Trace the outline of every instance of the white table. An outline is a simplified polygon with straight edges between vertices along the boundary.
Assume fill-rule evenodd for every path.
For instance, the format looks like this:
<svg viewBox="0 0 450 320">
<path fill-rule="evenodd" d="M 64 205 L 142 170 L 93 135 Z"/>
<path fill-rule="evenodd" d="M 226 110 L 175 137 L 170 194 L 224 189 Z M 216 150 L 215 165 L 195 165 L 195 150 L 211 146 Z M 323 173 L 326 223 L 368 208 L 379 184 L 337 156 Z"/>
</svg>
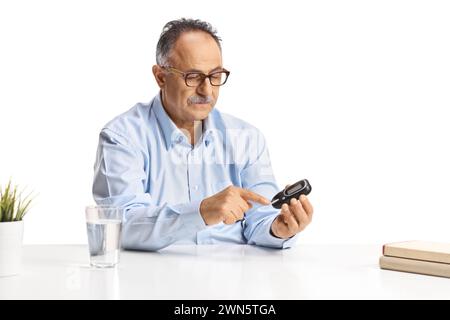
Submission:
<svg viewBox="0 0 450 320">
<path fill-rule="evenodd" d="M 348 245 L 306 245 L 299 243 L 294 249 L 276 250 L 244 245 L 208 246 L 172 246 L 159 252 L 121 252 L 121 261 L 118 267 L 111 269 L 94 269 L 89 267 L 87 246 L 80 245 L 33 245 L 24 247 L 23 272 L 17 276 L 0 278 L 0 299 L 450 299 L 450 279 L 383 270 L 378 268 L 378 259 L 382 249 L 378 246 Z"/>
</svg>

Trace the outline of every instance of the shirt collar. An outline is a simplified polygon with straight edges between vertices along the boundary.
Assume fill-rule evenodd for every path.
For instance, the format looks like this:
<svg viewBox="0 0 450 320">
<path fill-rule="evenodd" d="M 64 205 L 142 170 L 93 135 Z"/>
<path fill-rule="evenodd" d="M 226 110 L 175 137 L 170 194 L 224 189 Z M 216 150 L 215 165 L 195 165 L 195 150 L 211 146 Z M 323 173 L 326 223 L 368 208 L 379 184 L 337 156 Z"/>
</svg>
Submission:
<svg viewBox="0 0 450 320">
<path fill-rule="evenodd" d="M 153 99 L 153 109 L 160 127 L 162 131 L 167 149 L 171 148 L 175 143 L 180 143 L 184 141 L 187 143 L 187 138 L 179 128 L 175 124 L 170 118 L 164 108 L 162 104 L 161 97 L 160 93 Z M 214 139 L 214 128 L 215 128 L 213 116 L 215 110 L 213 109 L 206 119 L 203 122 L 203 133 L 201 138 L 203 143 L 208 147 Z"/>
</svg>

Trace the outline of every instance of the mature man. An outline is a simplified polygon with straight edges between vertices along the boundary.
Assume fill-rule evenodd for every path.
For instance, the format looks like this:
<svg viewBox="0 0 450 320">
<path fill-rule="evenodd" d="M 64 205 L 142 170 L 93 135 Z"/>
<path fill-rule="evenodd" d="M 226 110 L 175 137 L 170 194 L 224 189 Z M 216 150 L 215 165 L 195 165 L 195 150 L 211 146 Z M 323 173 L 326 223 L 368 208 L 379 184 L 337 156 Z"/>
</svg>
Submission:
<svg viewBox="0 0 450 320">
<path fill-rule="evenodd" d="M 166 23 L 157 45 L 156 57 L 157 65 L 153 66 L 153 73 L 161 92 L 148 104 L 138 104 L 128 111 L 112 120 L 101 130 L 96 162 L 93 193 L 98 204 L 118 205 L 125 208 L 123 223 L 122 245 L 125 249 L 158 250 L 176 242 L 181 243 L 211 244 L 227 242 L 241 244 L 245 243 L 277 248 L 286 248 L 292 245 L 297 236 L 311 221 L 313 209 L 306 196 L 283 205 L 280 211 L 273 208 L 268 200 L 279 190 L 273 176 L 266 144 L 262 134 L 254 127 L 243 121 L 214 109 L 221 85 L 225 84 L 230 73 L 222 66 L 221 40 L 209 23 L 198 20 L 182 19 Z"/>
</svg>

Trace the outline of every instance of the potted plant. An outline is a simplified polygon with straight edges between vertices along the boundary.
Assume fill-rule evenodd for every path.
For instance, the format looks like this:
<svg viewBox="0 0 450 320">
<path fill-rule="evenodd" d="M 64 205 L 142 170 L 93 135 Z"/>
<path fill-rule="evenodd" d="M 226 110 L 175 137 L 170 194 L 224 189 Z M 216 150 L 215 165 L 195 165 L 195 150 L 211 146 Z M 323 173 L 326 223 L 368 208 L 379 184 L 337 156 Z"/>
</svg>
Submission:
<svg viewBox="0 0 450 320">
<path fill-rule="evenodd" d="M 12 186 L 11 179 L 4 189 L 0 185 L 0 277 L 18 274 L 20 272 L 22 251 L 23 231 L 23 218 L 27 212 L 33 199 L 30 198 L 31 194 L 27 196 L 23 197 L 22 196 L 23 191 L 19 191 L 18 185 Z"/>
</svg>

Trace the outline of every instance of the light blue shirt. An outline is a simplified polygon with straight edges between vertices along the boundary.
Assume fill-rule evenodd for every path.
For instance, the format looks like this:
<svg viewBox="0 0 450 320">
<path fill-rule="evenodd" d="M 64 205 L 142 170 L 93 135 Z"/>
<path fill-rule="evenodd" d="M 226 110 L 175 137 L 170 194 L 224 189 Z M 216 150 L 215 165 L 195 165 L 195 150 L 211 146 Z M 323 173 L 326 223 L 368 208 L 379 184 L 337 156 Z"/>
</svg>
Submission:
<svg viewBox="0 0 450 320">
<path fill-rule="evenodd" d="M 174 124 L 165 111 L 159 94 L 148 104 L 139 104 L 112 120 L 101 130 L 95 166 L 93 193 L 95 201 L 99 204 L 120 206 L 125 208 L 122 231 L 122 245 L 123 249 L 148 250 L 157 250 L 174 243 L 209 244 L 225 243 L 252 244 L 276 248 L 286 248 L 292 245 L 298 236 L 285 240 L 274 237 L 270 232 L 271 225 L 279 211 L 269 205 L 265 206 L 254 203 L 252 209 L 246 212 L 243 220 L 230 225 L 222 223 L 207 226 L 200 214 L 199 207 L 202 200 L 219 192 L 228 186 L 232 185 L 247 189 L 262 195 L 270 200 L 279 190 L 273 175 L 266 143 L 262 134 L 256 128 L 241 120 L 214 109 L 203 122 L 201 136 L 193 147 L 186 135 Z"/>
</svg>

